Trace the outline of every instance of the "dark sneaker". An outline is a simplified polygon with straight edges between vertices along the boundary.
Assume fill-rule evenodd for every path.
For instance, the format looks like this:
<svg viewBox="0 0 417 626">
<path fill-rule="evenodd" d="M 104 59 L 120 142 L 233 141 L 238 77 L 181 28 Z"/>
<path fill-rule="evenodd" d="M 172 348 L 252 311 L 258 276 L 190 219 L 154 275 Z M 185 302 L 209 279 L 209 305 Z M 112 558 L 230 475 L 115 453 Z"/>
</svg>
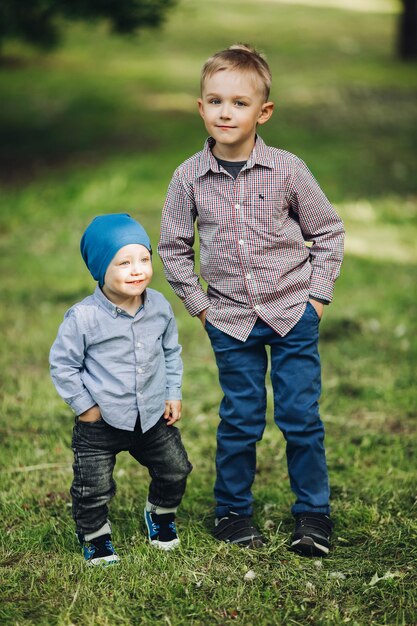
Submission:
<svg viewBox="0 0 417 626">
<path fill-rule="evenodd" d="M 170 550 L 178 546 L 180 542 L 177 533 L 175 522 L 175 513 L 158 514 L 145 510 L 144 513 L 145 522 L 147 529 L 149 541 L 155 547 L 164 550 Z"/>
<path fill-rule="evenodd" d="M 247 548 L 259 548 L 264 546 L 266 542 L 264 538 L 259 531 L 253 524 L 251 516 L 243 516 L 230 512 L 228 516 L 223 517 L 218 520 L 213 531 L 213 535 L 217 540 Z"/>
<path fill-rule="evenodd" d="M 322 513 L 308 512 L 295 515 L 295 530 L 292 539 L 290 550 L 306 556 L 325 556 L 329 553 L 330 545 L 330 540 L 333 524 L 329 516 Z"/>
<path fill-rule="evenodd" d="M 115 550 L 112 544 L 110 534 L 106 534 L 91 540 L 83 542 L 83 551 L 84 557 L 88 566 L 109 566 L 118 563 L 120 559 Z"/>
</svg>

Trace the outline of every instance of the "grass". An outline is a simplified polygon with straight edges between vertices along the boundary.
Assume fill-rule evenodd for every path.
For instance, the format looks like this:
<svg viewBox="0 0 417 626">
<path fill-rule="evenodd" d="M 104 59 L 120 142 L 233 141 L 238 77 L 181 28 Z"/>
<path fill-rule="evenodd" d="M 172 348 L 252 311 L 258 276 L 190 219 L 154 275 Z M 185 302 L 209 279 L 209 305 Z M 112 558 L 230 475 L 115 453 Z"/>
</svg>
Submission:
<svg viewBox="0 0 417 626">
<path fill-rule="evenodd" d="M 185 0 L 171 14 L 163 32 L 142 34 L 139 40 L 108 39 L 103 28 L 70 27 L 64 47 L 44 58 L 17 44 L 10 44 L 0 70 L 0 178 L 1 322 L 2 334 L 1 367 L 0 623 L 20 625 L 221 625 L 417 625 L 416 568 L 416 388 L 415 384 L 417 299 L 415 278 L 417 221 L 416 67 L 399 64 L 393 56 L 396 15 L 298 6 L 260 0 L 223 3 Z M 194 466 L 179 517 L 183 547 L 172 556 L 153 552 L 146 543 L 141 519 L 148 478 L 127 455 L 120 455 L 116 467 L 118 492 L 111 509 L 115 543 L 123 559 L 123 566 L 97 571 L 85 570 L 74 538 L 68 490 L 71 480 L 71 413 L 56 395 L 48 375 L 47 354 L 65 310 L 92 290 L 93 284 L 78 252 L 79 238 L 88 221 L 98 213 L 127 210 L 142 221 L 156 244 L 161 206 L 174 166 L 201 147 L 205 132 L 195 110 L 200 65 L 210 53 L 236 40 L 251 41 L 267 53 L 274 75 L 273 96 L 279 107 L 262 134 L 266 141 L 304 157 L 347 223 L 347 254 L 335 298 L 320 327 L 324 385 L 321 407 L 326 427 L 335 532 L 334 548 L 328 560 L 305 560 L 286 551 L 292 525 L 283 439 L 273 425 L 271 401 L 264 439 L 259 445 L 257 478 L 255 482 L 256 518 L 270 539 L 266 550 L 250 553 L 215 543 L 211 538 L 215 436 L 220 395 L 214 361 L 208 341 L 198 322 L 189 318 L 163 278 L 161 263 L 156 257 L 154 287 L 166 293 L 177 315 L 185 363 L 183 438 Z M 256 578 L 244 579 L 250 569 Z"/>
</svg>

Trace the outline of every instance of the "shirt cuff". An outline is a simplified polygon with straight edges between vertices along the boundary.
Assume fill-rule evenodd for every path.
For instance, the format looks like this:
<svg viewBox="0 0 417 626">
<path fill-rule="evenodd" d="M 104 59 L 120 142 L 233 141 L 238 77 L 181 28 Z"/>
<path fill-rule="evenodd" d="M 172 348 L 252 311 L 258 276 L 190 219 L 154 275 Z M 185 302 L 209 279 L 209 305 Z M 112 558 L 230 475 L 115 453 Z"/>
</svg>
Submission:
<svg viewBox="0 0 417 626">
<path fill-rule="evenodd" d="M 180 400 L 182 399 L 182 395 L 181 388 L 173 387 L 167 387 L 166 390 L 166 400 Z"/>
<path fill-rule="evenodd" d="M 83 413 L 97 404 L 96 402 L 90 394 L 86 388 L 84 391 L 77 396 L 67 400 L 67 402 L 77 416 Z"/>
<path fill-rule="evenodd" d="M 204 291 L 198 291 L 187 297 L 183 300 L 184 305 L 191 316 L 196 316 L 206 309 L 210 307 L 211 303 L 210 299 Z"/>
<path fill-rule="evenodd" d="M 320 276 L 314 276 L 313 274 L 310 285 L 309 292 L 310 297 L 319 301 L 325 301 L 325 303 L 329 303 L 332 301 L 334 288 L 334 281 Z"/>
</svg>

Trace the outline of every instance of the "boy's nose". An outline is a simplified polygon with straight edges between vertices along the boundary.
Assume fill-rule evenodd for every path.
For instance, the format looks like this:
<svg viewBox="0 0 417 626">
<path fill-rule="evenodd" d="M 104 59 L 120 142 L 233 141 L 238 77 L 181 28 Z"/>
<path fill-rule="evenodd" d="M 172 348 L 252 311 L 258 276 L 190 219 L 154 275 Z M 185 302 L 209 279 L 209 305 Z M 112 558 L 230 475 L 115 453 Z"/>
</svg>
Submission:
<svg viewBox="0 0 417 626">
<path fill-rule="evenodd" d="M 230 117 L 230 108 L 228 104 L 223 104 L 223 105 L 220 112 L 220 117 L 223 119 L 229 119 Z"/>
<path fill-rule="evenodd" d="M 137 264 L 135 263 L 131 265 L 131 274 L 136 275 L 140 274 L 142 272 L 142 268 L 141 264 Z"/>
</svg>

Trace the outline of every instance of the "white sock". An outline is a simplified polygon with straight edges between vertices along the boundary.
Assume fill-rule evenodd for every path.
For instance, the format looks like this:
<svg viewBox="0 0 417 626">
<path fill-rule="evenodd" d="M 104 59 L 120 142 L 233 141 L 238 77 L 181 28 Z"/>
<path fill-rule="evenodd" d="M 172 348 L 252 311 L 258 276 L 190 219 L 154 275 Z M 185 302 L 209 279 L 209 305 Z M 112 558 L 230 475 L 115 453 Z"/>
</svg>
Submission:
<svg viewBox="0 0 417 626">
<path fill-rule="evenodd" d="M 92 533 L 86 534 L 84 536 L 84 541 L 88 542 L 96 538 L 106 534 L 111 534 L 111 527 L 109 522 L 107 521 L 100 529 Z"/>
<path fill-rule="evenodd" d="M 176 513 L 178 507 L 174 507 L 168 508 L 159 506 L 151 503 L 147 499 L 146 504 L 146 511 L 150 512 L 155 513 L 159 515 L 170 513 Z"/>
</svg>

